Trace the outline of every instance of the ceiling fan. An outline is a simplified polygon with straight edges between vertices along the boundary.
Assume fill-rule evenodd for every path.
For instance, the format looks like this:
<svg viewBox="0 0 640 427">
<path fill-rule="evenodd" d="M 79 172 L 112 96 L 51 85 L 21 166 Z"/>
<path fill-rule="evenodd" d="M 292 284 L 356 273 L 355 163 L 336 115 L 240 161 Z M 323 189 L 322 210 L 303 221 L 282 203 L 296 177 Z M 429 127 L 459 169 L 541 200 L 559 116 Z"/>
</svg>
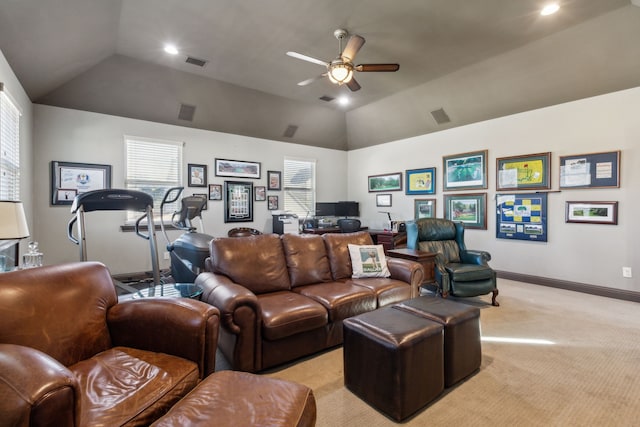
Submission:
<svg viewBox="0 0 640 427">
<path fill-rule="evenodd" d="M 364 38 L 358 35 L 352 35 L 349 39 L 343 51 L 342 48 L 342 41 L 348 36 L 348 32 L 343 29 L 338 29 L 334 31 L 334 36 L 338 39 L 339 45 L 338 57 L 330 62 L 324 61 L 295 52 L 289 51 L 287 55 L 298 59 L 325 66 L 328 71 L 320 75 L 303 81 L 298 83 L 299 86 L 305 86 L 322 77 L 327 76 L 331 82 L 340 85 L 344 84 L 352 91 L 358 91 L 361 87 L 354 78 L 354 71 L 363 72 L 396 72 L 399 68 L 399 64 L 362 64 L 354 65 L 353 62 L 355 56 L 365 42 Z"/>
</svg>

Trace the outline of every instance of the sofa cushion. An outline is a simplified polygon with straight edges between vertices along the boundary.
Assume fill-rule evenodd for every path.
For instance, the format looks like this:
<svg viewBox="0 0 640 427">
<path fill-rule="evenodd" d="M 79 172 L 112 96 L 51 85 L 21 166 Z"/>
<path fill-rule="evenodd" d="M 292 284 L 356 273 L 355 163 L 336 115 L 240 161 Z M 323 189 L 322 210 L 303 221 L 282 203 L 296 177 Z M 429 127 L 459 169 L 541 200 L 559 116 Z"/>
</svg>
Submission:
<svg viewBox="0 0 640 427">
<path fill-rule="evenodd" d="M 389 277 L 390 273 L 387 264 L 383 246 L 381 245 L 360 245 L 348 244 L 349 253 L 352 266 L 352 278 L 379 277 Z"/>
<path fill-rule="evenodd" d="M 320 235 L 311 235 L 283 234 L 282 239 L 291 284 L 292 288 L 297 286 L 322 282 L 327 282 L 332 280 L 330 267 L 323 239 Z"/>
<path fill-rule="evenodd" d="M 406 282 L 399 280 L 388 278 L 356 278 L 346 282 L 366 288 L 374 292 L 377 298 L 377 306 L 379 307 L 405 300 L 411 298 L 411 288 Z"/>
<path fill-rule="evenodd" d="M 310 298 L 322 304 L 329 314 L 329 321 L 334 322 L 339 321 L 362 313 L 376 309 L 377 305 L 376 296 L 374 292 L 366 288 L 358 286 L 352 283 L 344 282 L 329 282 L 324 283 L 295 287 L 293 291 Z"/>
<path fill-rule="evenodd" d="M 322 235 L 325 245 L 331 269 L 332 275 L 334 280 L 338 280 L 352 277 L 352 266 L 348 248 L 348 244 L 363 245 L 372 245 L 373 243 L 370 233 L 364 231 L 352 233 L 327 233 Z"/>
<path fill-rule="evenodd" d="M 240 238 L 216 238 L 211 241 L 210 245 L 213 273 L 222 274 L 256 294 L 290 289 L 290 281 L 280 236 L 275 234 L 260 235 Z"/>
<path fill-rule="evenodd" d="M 262 316 L 263 326 L 263 336 L 269 340 L 275 340 L 314 329 L 324 326 L 328 323 L 328 314 L 326 309 L 319 303 L 311 299 L 296 293 L 288 291 L 280 291 L 257 296 Z"/>
<path fill-rule="evenodd" d="M 76 377 L 84 394 L 81 398 L 81 413 L 79 425 L 117 425 L 140 426 L 149 424 L 161 416 L 183 396 L 196 386 L 199 380 L 199 373 L 197 364 L 188 360 L 169 355 L 124 347 L 114 347 L 69 367 Z"/>
</svg>

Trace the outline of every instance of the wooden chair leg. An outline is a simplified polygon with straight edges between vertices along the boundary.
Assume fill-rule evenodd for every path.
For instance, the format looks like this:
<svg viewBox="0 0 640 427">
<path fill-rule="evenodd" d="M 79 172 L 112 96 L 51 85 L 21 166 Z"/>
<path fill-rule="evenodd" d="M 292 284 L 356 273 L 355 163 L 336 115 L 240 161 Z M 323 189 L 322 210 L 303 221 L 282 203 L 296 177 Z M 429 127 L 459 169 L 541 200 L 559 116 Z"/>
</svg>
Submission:
<svg viewBox="0 0 640 427">
<path fill-rule="evenodd" d="M 500 290 L 496 289 L 492 291 L 492 305 L 497 307 L 498 306 L 500 305 L 497 301 L 496 299 L 499 293 L 499 291 Z"/>
</svg>

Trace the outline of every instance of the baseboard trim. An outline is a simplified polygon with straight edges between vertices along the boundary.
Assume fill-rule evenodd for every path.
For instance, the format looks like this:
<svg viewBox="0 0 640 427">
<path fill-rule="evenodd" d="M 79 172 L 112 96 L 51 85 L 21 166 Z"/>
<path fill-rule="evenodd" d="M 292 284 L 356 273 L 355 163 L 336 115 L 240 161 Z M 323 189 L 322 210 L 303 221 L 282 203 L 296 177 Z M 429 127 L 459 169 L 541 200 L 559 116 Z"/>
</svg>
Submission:
<svg viewBox="0 0 640 427">
<path fill-rule="evenodd" d="M 542 277 L 505 271 L 497 271 L 497 277 L 504 279 L 518 281 L 528 283 L 578 292 L 622 300 L 636 302 L 640 302 L 640 292 L 612 288 L 569 281 Z"/>
</svg>

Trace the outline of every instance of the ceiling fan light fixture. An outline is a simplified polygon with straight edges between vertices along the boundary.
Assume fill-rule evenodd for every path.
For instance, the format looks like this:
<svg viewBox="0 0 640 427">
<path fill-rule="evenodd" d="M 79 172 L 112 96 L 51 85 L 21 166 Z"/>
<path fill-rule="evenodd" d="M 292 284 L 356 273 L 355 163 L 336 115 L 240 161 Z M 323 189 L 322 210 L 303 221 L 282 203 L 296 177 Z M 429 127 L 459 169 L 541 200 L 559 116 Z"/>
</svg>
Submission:
<svg viewBox="0 0 640 427">
<path fill-rule="evenodd" d="M 353 77 L 353 66 L 349 63 L 345 63 L 340 59 L 332 61 L 332 62 L 329 66 L 327 75 L 332 82 L 339 85 L 344 84 L 350 82 Z"/>
</svg>

